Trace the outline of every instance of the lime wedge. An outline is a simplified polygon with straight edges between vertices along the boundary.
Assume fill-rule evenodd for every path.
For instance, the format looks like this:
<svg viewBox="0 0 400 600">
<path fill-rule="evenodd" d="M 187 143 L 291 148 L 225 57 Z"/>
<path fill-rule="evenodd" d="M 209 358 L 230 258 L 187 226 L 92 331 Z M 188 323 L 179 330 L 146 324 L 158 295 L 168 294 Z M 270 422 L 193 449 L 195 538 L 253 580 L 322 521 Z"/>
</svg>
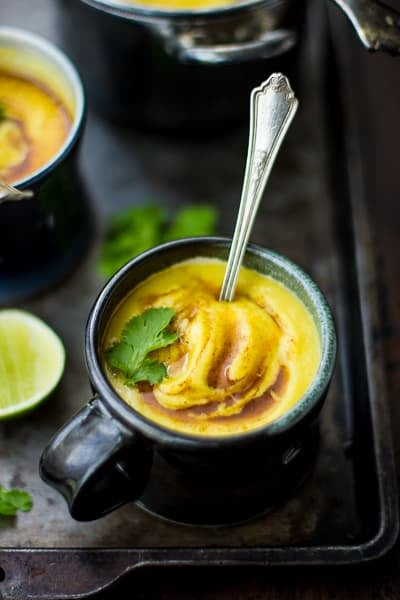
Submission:
<svg viewBox="0 0 400 600">
<path fill-rule="evenodd" d="M 49 326 L 37 317 L 30 313 L 19 309 L 1 309 L 0 314 L 0 420 L 20 415 L 32 409 L 46 399 L 55 388 L 60 380 L 65 367 L 65 351 L 61 340 Z"/>
</svg>

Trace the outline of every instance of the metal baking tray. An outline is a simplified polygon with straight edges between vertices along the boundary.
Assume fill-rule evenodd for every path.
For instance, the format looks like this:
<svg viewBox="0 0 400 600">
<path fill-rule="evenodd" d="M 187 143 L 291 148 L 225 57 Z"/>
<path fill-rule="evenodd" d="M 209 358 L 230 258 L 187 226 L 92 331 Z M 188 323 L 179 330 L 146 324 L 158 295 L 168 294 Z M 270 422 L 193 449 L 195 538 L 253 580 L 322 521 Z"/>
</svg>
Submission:
<svg viewBox="0 0 400 600">
<path fill-rule="evenodd" d="M 32 310 L 51 324 L 64 340 L 67 352 L 66 372 L 60 387 L 50 400 L 29 417 L 0 425 L 1 447 L 1 484 L 29 489 L 35 501 L 33 510 L 14 519 L 0 518 L 0 596 L 3 600 L 75 598 L 103 589 L 126 573 L 147 566 L 251 565 L 268 566 L 356 564 L 382 557 L 393 545 L 398 535 L 397 489 L 380 348 L 372 334 L 379 326 L 375 295 L 376 284 L 366 205 L 364 201 L 357 140 L 351 122 L 345 122 L 337 87 L 341 80 L 328 42 L 324 13 L 311 6 L 311 31 L 321 33 L 308 38 L 300 51 L 296 92 L 301 101 L 300 109 L 279 156 L 259 212 L 252 240 L 289 256 L 312 275 L 328 297 L 337 322 L 339 350 L 335 374 L 321 418 L 321 447 L 313 474 L 287 503 L 272 513 L 239 526 L 219 528 L 199 528 L 175 525 L 159 520 L 131 504 L 98 521 L 83 524 L 72 520 L 61 497 L 39 479 L 37 467 L 42 448 L 57 428 L 91 396 L 83 359 L 83 334 L 88 311 L 103 283 L 95 268 L 107 218 L 114 210 L 155 200 L 172 211 L 182 203 L 214 202 L 220 212 L 220 233 L 231 234 L 240 192 L 247 142 L 247 128 L 202 137 L 177 139 L 119 130 L 90 112 L 80 162 L 96 215 L 96 235 L 89 252 L 75 272 L 58 287 L 18 306 Z M 40 0 L 28 16 L 21 0 L 5 0 L 5 23 L 25 25 L 57 41 L 56 15 L 52 0 Z"/>
</svg>

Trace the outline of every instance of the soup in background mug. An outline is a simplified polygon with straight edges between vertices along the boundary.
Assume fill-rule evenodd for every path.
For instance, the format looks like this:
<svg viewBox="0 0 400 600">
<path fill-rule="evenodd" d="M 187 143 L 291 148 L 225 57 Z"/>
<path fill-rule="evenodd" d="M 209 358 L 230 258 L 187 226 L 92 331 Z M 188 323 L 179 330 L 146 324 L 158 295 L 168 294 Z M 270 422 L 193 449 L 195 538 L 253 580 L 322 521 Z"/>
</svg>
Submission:
<svg viewBox="0 0 400 600">
<path fill-rule="evenodd" d="M 55 161 L 72 141 L 81 125 L 84 109 L 84 96 L 78 73 L 65 55 L 52 44 L 40 36 L 24 30 L 5 27 L 0 27 L 0 106 L 1 110 L 0 133 L 0 175 L 15 185 L 22 185 L 28 177 L 35 175 L 46 166 Z M 7 150 L 11 150 L 13 144 L 17 145 L 19 140 L 21 146 L 27 144 L 24 171 L 8 174 L 8 170 L 14 166 L 7 161 Z"/>
<path fill-rule="evenodd" d="M 22 76 L 4 67 L 0 69 L 0 177 L 11 184 L 30 175 L 52 159 L 66 140 L 72 124 L 72 115 L 60 99 L 48 88 L 44 84 L 29 77 Z"/>
</svg>

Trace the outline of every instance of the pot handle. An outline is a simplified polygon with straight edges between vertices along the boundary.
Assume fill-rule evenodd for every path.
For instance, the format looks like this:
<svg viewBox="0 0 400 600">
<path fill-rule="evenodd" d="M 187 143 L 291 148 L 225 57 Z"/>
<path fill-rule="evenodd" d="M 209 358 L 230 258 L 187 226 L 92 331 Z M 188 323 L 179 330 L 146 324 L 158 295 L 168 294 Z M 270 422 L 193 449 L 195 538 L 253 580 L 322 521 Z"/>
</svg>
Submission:
<svg viewBox="0 0 400 600">
<path fill-rule="evenodd" d="M 400 54 L 400 12 L 376 0 L 331 0 L 347 15 L 363 45 L 369 50 L 374 51 L 381 50 L 395 56 Z"/>
<path fill-rule="evenodd" d="M 72 517 L 80 521 L 94 520 L 112 511 L 122 505 L 139 497 L 148 479 L 152 461 L 152 452 L 140 436 L 124 427 L 109 414 L 100 399 L 96 396 L 85 406 L 65 425 L 59 430 L 46 447 L 41 458 L 39 468 L 40 475 L 45 482 L 60 492 L 66 500 Z"/>
<path fill-rule="evenodd" d="M 206 64 L 235 64 L 258 59 L 269 58 L 285 53 L 296 45 L 298 38 L 296 32 L 288 29 L 278 29 L 280 30 L 268 31 L 263 33 L 253 40 L 226 44 L 204 45 L 199 45 L 189 31 L 176 36 L 174 40 L 167 46 L 170 52 L 176 54 L 182 62 L 188 62 Z"/>
</svg>

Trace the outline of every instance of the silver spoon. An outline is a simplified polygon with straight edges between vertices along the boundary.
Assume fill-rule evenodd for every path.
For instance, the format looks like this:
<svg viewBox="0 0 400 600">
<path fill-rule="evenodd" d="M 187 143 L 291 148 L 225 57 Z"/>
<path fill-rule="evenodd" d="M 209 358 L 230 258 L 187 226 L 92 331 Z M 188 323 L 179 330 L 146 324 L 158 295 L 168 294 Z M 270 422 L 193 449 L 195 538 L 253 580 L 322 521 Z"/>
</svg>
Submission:
<svg viewBox="0 0 400 600">
<path fill-rule="evenodd" d="M 247 159 L 241 200 L 224 278 L 219 299 L 221 301 L 232 301 L 234 294 L 238 275 L 257 210 L 272 167 L 282 142 L 296 112 L 298 104 L 287 78 L 279 73 L 274 73 L 267 80 L 258 87 L 252 90 L 250 100 L 250 129 Z"/>
<path fill-rule="evenodd" d="M 33 192 L 30 190 L 22 191 L 6 183 L 0 178 L 0 203 L 8 201 L 23 200 L 29 198 L 33 196 Z"/>
</svg>

